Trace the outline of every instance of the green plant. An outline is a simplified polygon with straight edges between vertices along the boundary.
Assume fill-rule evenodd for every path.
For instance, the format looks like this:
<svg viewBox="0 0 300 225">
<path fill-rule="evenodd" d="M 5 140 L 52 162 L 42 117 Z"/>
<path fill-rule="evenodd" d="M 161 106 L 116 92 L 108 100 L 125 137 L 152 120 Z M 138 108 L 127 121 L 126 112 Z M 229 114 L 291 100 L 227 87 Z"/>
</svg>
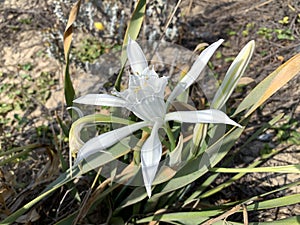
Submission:
<svg viewBox="0 0 300 225">
<path fill-rule="evenodd" d="M 245 28 L 242 32 L 242 35 L 246 37 L 247 35 L 248 37 L 249 31 L 250 33 L 253 29 L 255 25 L 253 22 L 252 23 L 248 23 L 246 26 L 246 30 Z"/>
<path fill-rule="evenodd" d="M 105 48 L 97 39 L 93 38 L 89 39 L 84 39 L 77 50 L 75 52 L 75 56 L 80 60 L 83 62 L 92 62 L 96 59 L 104 52 Z"/>
<path fill-rule="evenodd" d="M 180 110 L 163 114 L 162 117 L 155 117 L 155 109 L 161 109 L 164 105 L 156 108 L 153 101 L 138 108 L 140 101 L 133 106 L 133 113 L 129 117 L 123 118 L 113 115 L 91 114 L 81 117 L 73 123 L 70 132 L 64 120 L 57 118 L 65 133 L 70 133 L 70 146 L 79 152 L 70 151 L 70 161 L 73 155 L 84 160 L 61 172 L 60 176 L 30 201 L 8 216 L 1 224 L 14 223 L 18 218 L 44 199 L 54 193 L 63 193 L 63 201 L 68 194 L 74 204 L 67 207 L 69 211 L 61 217 L 56 216 L 56 225 L 85 223 L 94 224 L 140 224 L 154 222 L 164 222 L 168 224 L 243 224 L 241 223 L 228 221 L 227 216 L 243 212 L 247 224 L 247 212 L 288 206 L 300 203 L 300 195 L 296 194 L 274 197 L 278 193 L 285 192 L 288 188 L 298 186 L 300 182 L 289 183 L 259 195 L 253 195 L 245 199 L 235 199 L 223 204 L 215 204 L 215 195 L 232 185 L 247 173 L 260 172 L 287 173 L 299 173 L 299 165 L 262 167 L 261 164 L 282 151 L 273 149 L 268 145 L 263 147 L 258 158 L 242 168 L 229 168 L 232 158 L 239 154 L 239 150 L 247 148 L 264 130 L 271 129 L 284 115 L 278 114 L 262 125 L 243 143 L 236 145 L 255 110 L 260 107 L 280 88 L 300 72 L 300 54 L 297 54 L 274 71 L 263 80 L 241 100 L 236 108 L 229 107 L 228 111 L 234 111 L 231 117 L 244 127 L 229 127 L 223 135 L 217 132 L 221 127 L 200 123 L 196 125 L 189 136 L 185 138 L 180 133 L 180 123 L 173 122 L 174 118 L 180 122 L 182 118 L 173 117 Z M 151 191 L 153 196 L 149 199 L 144 186 L 128 186 L 128 181 L 138 181 L 142 179 L 142 169 L 138 166 L 141 148 L 149 139 L 161 142 L 164 159 L 172 164 L 164 164 L 159 172 L 157 181 L 154 180 Z M 254 42 L 250 41 L 234 59 L 212 101 L 211 109 L 220 110 L 227 102 L 248 65 L 254 49 Z M 72 25 L 76 18 L 81 1 L 78 1 L 72 10 L 65 34 L 64 42 L 66 63 L 65 78 L 65 96 L 68 107 L 72 105 L 75 93 L 69 72 L 69 57 L 72 35 Z M 149 83 L 155 74 L 144 61 L 131 65 L 136 77 L 132 76 L 131 85 L 131 93 L 137 94 L 141 88 L 151 88 L 151 97 L 156 97 L 153 93 L 160 84 L 154 79 L 153 83 Z M 126 93 L 122 92 L 120 85 L 127 56 L 132 53 L 123 48 L 120 72 L 115 84 L 116 89 L 115 96 L 102 95 L 99 99 L 86 98 L 95 104 L 100 99 L 98 103 L 114 106 L 128 106 L 130 102 L 122 101 L 119 96 L 126 98 Z M 127 30 L 124 45 L 128 43 L 129 37 L 136 39 L 140 30 L 146 8 L 146 1 L 138 1 Z M 201 58 L 179 82 L 168 99 L 175 100 L 178 95 L 188 89 L 197 77 L 194 73 L 203 69 Z M 100 126 L 99 130 L 111 138 L 99 143 L 83 140 L 81 130 L 93 124 L 108 124 L 112 126 Z M 112 129 L 115 124 L 125 125 L 124 129 L 142 124 L 141 130 L 133 129 L 135 140 L 125 137 L 120 141 L 113 140 L 110 132 L 116 132 Z M 285 133 L 297 126 L 291 119 L 292 126 L 278 128 L 278 139 L 289 140 Z M 300 216 L 293 216 L 282 220 L 275 221 L 274 224 L 298 224 Z M 216 185 L 214 182 L 221 173 L 234 174 L 229 179 Z M 154 129 L 163 125 L 167 135 L 151 137 Z M 92 146 L 89 150 L 96 153 L 99 149 L 99 154 L 81 155 L 83 150 Z M 0 157 L 18 153 L 19 149 L 12 149 L 4 154 L 0 153 Z M 39 127 L 39 135 L 49 132 L 47 127 Z M 189 107 L 181 98 L 177 99 L 181 107 Z M 119 168 L 114 167 L 116 160 L 126 166 Z M 128 59 L 140 58 L 139 50 Z M 266 37 L 272 33 L 265 29 L 261 34 Z M 109 170 L 108 176 L 100 176 L 101 171 Z M 117 132 L 116 137 L 123 136 L 124 132 Z M 270 224 L 253 221 L 252 224 Z M 26 148 L 23 152 L 28 152 L 32 148 Z M 144 126 L 148 120 L 152 122 Z M 165 100 L 162 94 L 160 100 Z M 235 152 L 229 152 L 234 148 Z M 147 160 L 152 161 L 150 156 Z"/>
<path fill-rule="evenodd" d="M 291 41 L 295 40 L 295 39 L 291 30 L 289 29 L 276 29 L 274 30 L 276 34 L 278 39 L 281 40 L 291 40 Z"/>
<path fill-rule="evenodd" d="M 80 44 L 77 49 L 75 49 L 74 53 L 75 55 L 80 61 L 85 62 L 94 62 L 95 60 L 99 58 L 99 56 L 110 51 L 111 49 L 116 50 L 120 50 L 120 46 L 118 45 L 113 46 L 107 45 L 106 45 L 95 38 L 85 38 Z"/>
<path fill-rule="evenodd" d="M 30 25 L 32 23 L 32 19 L 30 18 L 21 18 L 23 19 L 19 19 L 19 22 L 22 24 Z"/>
<path fill-rule="evenodd" d="M 262 27 L 258 29 L 257 34 L 260 35 L 269 40 L 270 38 L 271 40 L 273 30 L 269 28 L 263 27 Z"/>
<path fill-rule="evenodd" d="M 284 16 L 286 17 L 282 17 L 284 18 L 278 21 L 279 23 L 284 25 L 289 24 L 289 17 L 288 16 Z"/>
<path fill-rule="evenodd" d="M 21 69 L 23 69 L 25 71 L 31 71 L 33 67 L 34 66 L 30 63 L 26 63 L 21 65 L 20 64 Z"/>
<path fill-rule="evenodd" d="M 283 120 L 283 124 L 279 125 L 275 125 L 274 128 L 276 133 L 276 137 L 279 142 L 286 142 L 290 144 L 299 145 L 300 145 L 300 137 L 299 128 L 300 126 L 298 121 L 287 116 Z"/>
</svg>

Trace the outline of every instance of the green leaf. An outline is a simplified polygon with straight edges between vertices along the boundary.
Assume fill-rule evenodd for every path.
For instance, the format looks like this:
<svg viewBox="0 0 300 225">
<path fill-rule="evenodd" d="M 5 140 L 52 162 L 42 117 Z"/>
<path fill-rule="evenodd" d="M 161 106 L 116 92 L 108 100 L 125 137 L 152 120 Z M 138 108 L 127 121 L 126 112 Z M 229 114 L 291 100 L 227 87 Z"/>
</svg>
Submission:
<svg viewBox="0 0 300 225">
<path fill-rule="evenodd" d="M 71 79 L 69 71 L 69 56 L 68 56 L 65 69 L 64 89 L 66 103 L 68 107 L 72 106 L 73 105 L 73 101 L 75 97 L 75 92 Z"/>
<path fill-rule="evenodd" d="M 6 151 L 1 151 L 0 153 L 0 157 L 14 153 L 21 151 L 23 151 L 25 149 L 29 149 L 31 150 L 37 148 L 46 147 L 46 146 L 41 144 L 35 143 L 36 144 L 31 144 L 24 146 L 11 148 L 10 150 Z"/>
<path fill-rule="evenodd" d="M 224 173 L 243 173 L 266 172 L 285 173 L 300 173 L 300 165 L 290 165 L 286 166 L 280 166 L 268 167 L 250 168 L 213 168 L 209 170 L 213 172 Z"/>
<path fill-rule="evenodd" d="M 24 156 L 25 155 L 26 155 L 33 150 L 37 148 L 43 147 L 47 147 L 46 146 L 39 144 L 31 144 L 29 145 L 24 146 L 20 147 L 17 147 L 5 152 L 0 152 L 0 157 L 6 155 L 8 155 L 13 153 L 15 153 L 11 156 L 5 159 L 1 160 L 0 161 L 0 166 L 2 166 L 8 163 L 12 162 L 16 159 Z M 17 151 L 22 151 L 20 152 Z M 17 153 L 14 152 L 19 152 Z"/>
<path fill-rule="evenodd" d="M 173 221 L 180 222 L 180 224 L 190 225 L 194 225 L 199 224 L 209 219 L 210 216 L 214 216 L 219 214 L 223 211 L 219 210 L 210 210 L 210 211 L 190 212 L 169 213 L 164 214 L 160 214 L 144 218 L 137 221 L 137 223 L 144 223 L 154 221 L 171 222 Z"/>
<path fill-rule="evenodd" d="M 39 196 L 32 200 L 28 203 L 24 205 L 19 209 L 15 212 L 8 216 L 7 218 L 0 222 L 1 225 L 7 225 L 15 222 L 17 218 L 18 218 L 22 215 L 33 206 L 47 196 L 52 193 L 60 187 L 67 183 L 76 177 L 80 172 L 81 171 L 77 168 L 78 169 L 73 170 L 73 178 L 70 174 L 70 171 L 67 171 L 61 175 L 44 190 Z"/>
<path fill-rule="evenodd" d="M 54 225 L 68 225 L 72 224 L 78 213 L 78 211 L 75 212 L 70 215 L 68 215 L 61 220 L 55 223 Z"/>
<path fill-rule="evenodd" d="M 61 119 L 57 114 L 56 117 L 56 118 L 62 130 L 64 135 L 67 137 L 69 136 L 69 128 L 67 126 Z"/>
<path fill-rule="evenodd" d="M 146 192 L 145 187 L 137 187 L 127 198 L 123 200 L 123 201 L 116 210 L 117 211 L 130 205 L 132 205 L 136 203 L 141 201 L 147 197 L 147 193 Z"/>
<path fill-rule="evenodd" d="M 148 201 L 155 201 L 161 196 L 167 193 L 178 189 L 186 186 L 194 181 L 203 175 L 207 172 L 209 168 L 214 166 L 221 160 L 225 157 L 228 152 L 235 142 L 239 137 L 244 129 L 235 127 L 229 131 L 221 138 L 217 141 L 211 146 L 201 155 L 189 161 L 182 169 L 178 171 L 176 175 L 164 185 L 160 191 L 152 196 Z M 220 143 L 222 145 L 220 148 Z"/>
<path fill-rule="evenodd" d="M 96 168 L 100 167 L 113 161 L 130 152 L 131 151 L 131 147 L 129 145 L 130 140 L 131 142 L 131 138 L 126 138 L 121 141 L 115 145 L 110 148 L 110 149 L 105 151 L 105 153 L 101 154 L 94 154 L 86 158 L 82 163 L 80 167 L 81 171 L 82 174 L 86 173 Z"/>
<path fill-rule="evenodd" d="M 15 212 L 8 216 L 7 218 L 0 222 L 1 225 L 13 223 L 16 219 L 22 215 L 33 206 L 44 198 L 46 197 L 65 184 L 69 182 L 79 176 L 80 174 L 85 173 L 89 171 L 94 168 L 95 164 L 95 163 L 98 159 L 100 161 L 95 165 L 100 166 L 106 163 L 104 160 L 108 159 L 102 155 L 98 155 L 100 156 L 95 157 L 93 161 L 94 162 L 89 162 L 89 164 L 84 162 L 82 165 L 81 170 L 78 167 L 72 168 L 72 172 L 69 170 L 62 174 L 53 182 L 37 197 L 28 203 L 23 206 Z M 123 142 L 118 143 L 108 150 L 109 153 L 113 156 L 117 158 L 127 153 L 130 149 L 128 147 L 130 139 L 128 138 L 121 141 Z M 103 193 L 104 194 L 100 196 L 103 196 L 108 193 Z"/>
<path fill-rule="evenodd" d="M 274 221 L 260 222 L 249 222 L 248 225 L 299 225 L 300 217 L 300 216 L 295 216 L 291 217 L 284 219 Z M 225 225 L 223 224 L 230 225 L 244 225 L 244 223 L 240 223 L 228 221 L 226 219 L 226 223 L 224 220 L 214 223 L 213 225 Z"/>
<path fill-rule="evenodd" d="M 115 83 L 115 87 L 117 91 L 120 91 L 121 80 L 123 71 L 127 60 L 127 55 L 126 48 L 128 41 L 128 39 L 129 35 L 132 40 L 136 40 L 137 37 L 140 31 L 144 18 L 146 7 L 146 0 L 139 0 L 136 5 L 136 7 L 134 11 L 127 27 L 123 43 L 121 57 L 121 61 L 122 67 L 118 76 Z"/>
<path fill-rule="evenodd" d="M 220 191 L 224 188 L 227 187 L 237 180 L 239 179 L 247 173 L 240 173 L 236 175 L 227 181 L 214 188 L 209 190 L 204 193 L 203 192 L 217 177 L 220 174 L 216 173 L 212 175 L 211 175 L 195 192 L 185 201 L 185 204 L 187 204 L 194 200 L 196 198 L 205 198 L 210 196 Z M 259 129 L 241 146 L 240 150 L 248 146 L 249 143 L 255 139 L 264 131 L 272 126 L 282 118 L 284 114 L 282 113 L 275 117 L 267 123 L 263 124 L 260 129 Z M 255 167 L 267 159 L 273 156 L 283 150 L 284 148 L 274 151 L 270 152 L 272 153 L 262 155 L 260 160 L 254 162 L 247 167 L 249 168 L 253 168 Z M 222 164 L 225 165 L 227 161 L 231 161 L 230 157 L 229 159 Z"/>
<path fill-rule="evenodd" d="M 153 221 L 157 221 L 170 222 L 175 221 L 179 222 L 183 224 L 200 224 L 205 221 L 224 212 L 223 210 L 205 210 L 197 212 L 188 212 L 172 213 L 160 214 L 144 218 L 137 221 L 137 223 L 144 223 Z M 260 202 L 256 202 L 252 204 L 247 206 L 247 211 L 260 210 L 273 208 L 278 207 L 286 206 L 298 203 L 300 202 L 300 194 L 296 194 L 287 196 Z M 256 222 L 248 223 L 253 225 L 256 224 L 284 224 L 299 224 L 294 222 L 299 222 L 300 216 L 296 217 L 292 217 L 282 220 L 275 221 L 269 222 Z M 213 224 L 224 224 L 224 220 L 217 221 Z M 243 224 L 239 223 L 227 221 L 229 225 L 230 224 Z"/>
<path fill-rule="evenodd" d="M 237 109 L 234 114 L 235 115 L 245 110 L 248 110 L 245 116 L 246 118 L 251 114 L 268 99 L 278 90 L 294 77 L 300 72 L 300 53 L 299 53 L 293 57 L 286 62 L 269 75 L 253 89 L 241 103 Z"/>
<path fill-rule="evenodd" d="M 221 85 L 217 91 L 212 102 L 211 107 L 215 109 L 221 109 L 227 101 L 231 95 L 237 84 L 242 75 L 243 75 L 246 68 L 253 54 L 254 49 L 255 45 L 255 43 L 252 39 L 252 41 L 248 42 L 246 46 L 242 49 L 238 55 L 234 60 L 228 70 Z"/>
<path fill-rule="evenodd" d="M 252 204 L 247 206 L 247 209 L 248 211 L 261 210 L 273 208 L 286 206 L 299 203 L 300 201 L 300 194 L 292 194 L 294 195 L 290 195 L 273 199 L 267 200 L 260 202 L 255 202 Z"/>
</svg>

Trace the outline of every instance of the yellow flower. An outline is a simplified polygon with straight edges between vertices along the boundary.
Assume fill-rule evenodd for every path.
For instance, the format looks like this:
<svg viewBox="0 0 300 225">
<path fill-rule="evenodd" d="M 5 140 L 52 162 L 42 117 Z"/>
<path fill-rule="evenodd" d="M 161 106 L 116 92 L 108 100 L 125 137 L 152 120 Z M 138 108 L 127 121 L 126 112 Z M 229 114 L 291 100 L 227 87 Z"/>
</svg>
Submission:
<svg viewBox="0 0 300 225">
<path fill-rule="evenodd" d="M 104 25 L 100 22 L 94 22 L 94 26 L 96 30 L 101 31 L 105 30 L 104 29 Z"/>
</svg>

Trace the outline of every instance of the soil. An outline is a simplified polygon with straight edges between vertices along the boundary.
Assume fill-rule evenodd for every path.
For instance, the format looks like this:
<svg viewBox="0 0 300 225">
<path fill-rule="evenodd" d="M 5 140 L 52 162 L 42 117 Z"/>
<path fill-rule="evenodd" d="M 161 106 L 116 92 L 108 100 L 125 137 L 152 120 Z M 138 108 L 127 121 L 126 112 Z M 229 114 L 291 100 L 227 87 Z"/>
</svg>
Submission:
<svg viewBox="0 0 300 225">
<path fill-rule="evenodd" d="M 66 112 L 63 89 L 64 60 L 63 56 L 62 37 L 69 11 L 75 1 L 0 0 L 0 136 L 0 153 L 19 146 L 35 145 L 27 155 L 27 161 L 17 160 L 0 168 L 0 193 L 3 197 L 0 201 L 0 221 L 8 213 L 18 208 L 38 194 L 48 182 L 56 178 L 60 171 L 58 152 L 67 158 L 68 152 L 67 140 L 58 124 L 58 118 L 69 122 L 70 118 Z M 215 57 L 211 60 L 221 80 L 233 58 L 248 41 L 255 40 L 256 48 L 250 64 L 244 76 L 251 80 L 242 91 L 232 96 L 232 104 L 238 102 L 258 83 L 275 69 L 294 55 L 300 52 L 300 2 L 296 0 L 254 0 L 250 1 L 216 0 L 183 0 L 171 24 L 168 35 L 164 35 L 164 40 L 175 43 L 193 51 L 199 43 L 205 42 L 209 44 L 221 38 L 226 40 L 220 51 L 222 58 Z M 261 166 L 300 164 L 300 147 L 286 137 L 278 138 L 280 129 L 292 121 L 298 121 L 291 128 L 287 128 L 286 132 L 294 131 L 299 133 L 300 110 L 299 95 L 300 76 L 298 75 L 273 96 L 269 101 L 254 114 L 238 146 L 242 145 L 261 125 L 282 112 L 287 116 L 281 120 L 277 128 L 267 131 L 248 146 L 232 164 L 239 167 L 245 166 L 257 158 L 266 149 L 284 149 Z M 107 45 L 121 45 L 126 22 L 134 5 L 131 1 L 121 1 L 117 3 L 105 0 L 101 6 L 93 1 L 87 1 L 82 5 L 80 16 L 76 22 L 71 62 L 71 74 L 77 91 L 81 85 L 78 81 L 93 74 L 93 67 L 95 63 L 83 62 L 76 52 L 82 48 L 83 40 L 95 38 Z M 229 188 L 223 190 L 211 203 L 218 204 L 263 193 L 288 183 L 300 180 L 300 175 L 294 174 L 253 173 L 245 176 Z M 151 3 L 152 14 L 147 17 L 139 40 L 148 38 L 159 39 L 162 35 L 170 12 L 174 9 L 176 1 L 169 1 L 168 8 L 158 13 L 156 3 Z M 291 206 L 262 211 L 249 214 L 249 221 L 270 221 L 300 214 L 300 208 L 298 204 Z M 50 208 L 36 208 L 30 212 L 30 220 L 36 224 L 43 224 L 41 215 L 54 215 L 50 212 L 63 196 L 58 195 L 48 203 Z M 104 10 L 104 6 L 116 7 L 118 21 L 113 21 Z M 278 197 L 294 193 L 300 193 L 299 185 L 280 193 L 270 197 Z M 52 223 L 64 215 L 66 208 L 56 214 L 56 218 L 46 218 L 47 223 Z M 103 22 L 104 30 L 100 31 L 94 28 L 93 22 Z M 217 179 L 215 185 L 222 183 L 231 176 L 225 174 Z M 26 223 L 28 218 L 19 218 L 19 223 Z M 121 18 L 121 9 L 125 9 L 123 21 Z M 231 219 L 241 221 L 241 217 L 237 216 Z M 45 207 L 45 201 L 39 205 Z M 87 88 L 93 84 L 86 84 Z M 4 201 L 7 207 L 2 206 Z M 70 198 L 65 200 L 71 202 Z"/>
</svg>

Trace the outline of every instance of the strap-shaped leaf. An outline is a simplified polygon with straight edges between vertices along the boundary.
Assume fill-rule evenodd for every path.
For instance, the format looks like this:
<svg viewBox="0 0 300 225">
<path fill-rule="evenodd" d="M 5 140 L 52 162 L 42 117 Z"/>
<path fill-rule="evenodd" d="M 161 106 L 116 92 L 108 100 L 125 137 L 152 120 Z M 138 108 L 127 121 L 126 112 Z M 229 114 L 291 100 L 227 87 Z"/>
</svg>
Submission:
<svg viewBox="0 0 300 225">
<path fill-rule="evenodd" d="M 250 168 L 213 168 L 209 170 L 213 172 L 224 173 L 244 173 L 265 172 L 284 173 L 300 173 L 300 165 L 289 165 L 285 166 L 280 166 L 268 167 Z"/>
<path fill-rule="evenodd" d="M 136 5 L 136 7 L 132 15 L 128 25 L 126 31 L 123 43 L 121 57 L 121 63 L 122 67 L 118 76 L 116 80 L 115 85 L 116 90 L 120 91 L 120 87 L 123 70 L 127 60 L 127 53 L 126 48 L 128 41 L 129 36 L 132 40 L 136 40 L 137 37 L 139 33 L 143 22 L 146 9 L 146 0 L 139 0 Z"/>
<path fill-rule="evenodd" d="M 300 194 L 292 194 L 294 195 L 290 195 L 282 197 L 272 199 L 263 201 L 261 202 L 256 202 L 248 206 L 247 205 L 247 210 L 251 211 L 256 210 L 260 210 L 274 208 L 279 207 L 286 206 L 299 203 L 300 201 Z"/>
<path fill-rule="evenodd" d="M 214 144 L 207 149 L 205 153 L 189 161 L 174 177 L 163 186 L 159 193 L 154 194 L 148 201 L 152 202 L 157 200 L 161 196 L 167 193 L 178 189 L 186 186 L 194 181 L 203 175 L 208 172 L 208 168 L 216 165 L 228 152 L 232 146 L 239 137 L 243 131 L 243 129 L 234 127 L 229 131 L 221 138 Z M 224 143 L 223 144 L 220 149 L 220 143 Z"/>
<path fill-rule="evenodd" d="M 237 109 L 234 114 L 235 115 L 245 110 L 248 110 L 245 116 L 246 118 L 251 114 L 269 98 L 278 90 L 294 77 L 300 72 L 300 53 L 299 53 L 290 59 L 285 63 L 279 67 L 273 72 L 268 76 L 253 89 L 241 103 Z"/>
<path fill-rule="evenodd" d="M 70 170 L 70 169 L 65 172 L 58 177 L 57 179 L 47 186 L 47 188 L 37 197 L 28 203 L 24 205 L 19 209 L 15 212 L 8 216 L 7 218 L 0 222 L 1 225 L 7 225 L 15 222 L 16 219 L 22 215 L 33 206 L 44 198 L 46 197 L 65 184 L 69 182 L 77 177 L 83 173 L 85 173 L 89 171 L 95 167 L 95 164 L 90 162 L 89 164 L 87 163 L 83 163 L 82 166 L 81 171 L 78 167 L 72 168 L 72 174 Z M 128 138 L 122 141 L 122 142 L 118 143 L 111 148 L 109 149 L 109 153 L 116 158 L 117 158 L 125 154 L 130 150 L 129 143 L 130 139 Z M 107 159 L 107 155 L 100 155 L 94 158 L 95 161 L 99 160 L 101 162 L 106 162 L 100 157 L 104 157 L 104 159 Z M 102 163 L 97 163 L 96 167 L 97 166 L 100 166 L 104 164 Z"/>
<path fill-rule="evenodd" d="M 209 216 L 214 216 L 222 212 L 221 210 L 210 210 L 212 211 L 192 212 L 184 212 L 172 213 L 168 213 L 159 215 L 156 215 L 138 220 L 137 223 L 145 223 L 153 221 L 170 222 L 168 223 L 175 222 L 179 222 L 179 224 L 192 225 L 200 224 L 205 221 L 209 219 Z"/>
<path fill-rule="evenodd" d="M 68 20 L 67 25 L 64 32 L 64 43 L 63 41 L 64 47 L 64 52 L 66 64 L 65 69 L 64 86 L 65 98 L 67 106 L 72 106 L 72 102 L 75 96 L 75 91 L 70 77 L 69 70 L 69 56 L 72 39 L 73 31 L 73 23 L 74 23 L 79 12 L 81 1 L 82 0 L 78 0 L 76 4 L 73 7 L 70 12 Z"/>
<path fill-rule="evenodd" d="M 177 224 L 194 225 L 203 224 L 204 221 L 208 220 L 208 215 L 209 215 L 211 211 L 206 211 L 202 212 L 192 212 L 170 213 L 161 215 L 157 215 L 141 219 L 137 221 L 138 224 L 143 223 L 154 221 L 159 221 L 166 222 L 172 224 Z M 283 219 L 274 221 L 262 222 L 249 222 L 248 225 L 297 225 L 299 224 L 300 216 L 294 216 Z M 234 222 L 233 222 L 226 220 L 221 220 L 212 224 L 215 225 L 244 225 L 244 223 Z M 207 216 L 202 214 L 207 213 Z"/>
<path fill-rule="evenodd" d="M 234 60 L 228 70 L 221 85 L 217 91 L 212 102 L 211 107 L 212 108 L 217 109 L 221 109 L 227 101 L 235 88 L 239 80 L 244 73 L 245 70 L 253 54 L 254 49 L 255 45 L 255 43 L 252 39 L 252 41 L 248 42 L 246 46 L 243 47 L 243 48 L 238 55 Z"/>
</svg>

